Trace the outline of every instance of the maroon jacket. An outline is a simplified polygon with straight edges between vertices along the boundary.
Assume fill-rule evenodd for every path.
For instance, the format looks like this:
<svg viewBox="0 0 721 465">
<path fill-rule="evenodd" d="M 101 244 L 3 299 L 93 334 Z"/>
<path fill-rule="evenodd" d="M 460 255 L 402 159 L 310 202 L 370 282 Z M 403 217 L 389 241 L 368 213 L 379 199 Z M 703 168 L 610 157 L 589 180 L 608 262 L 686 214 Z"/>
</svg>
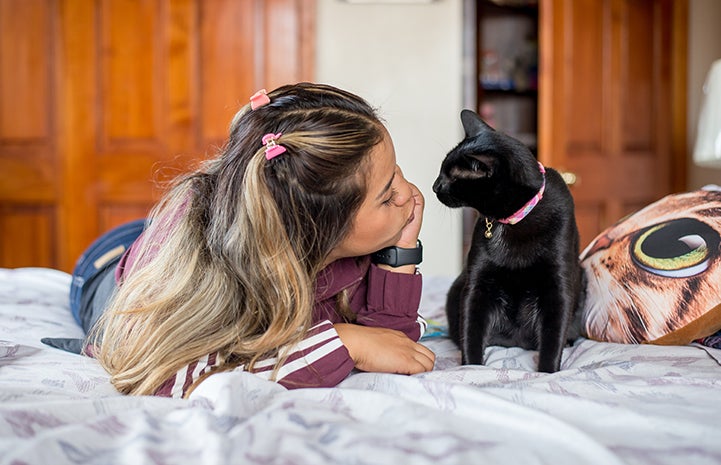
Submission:
<svg viewBox="0 0 721 465">
<path fill-rule="evenodd" d="M 276 374 L 276 381 L 287 388 L 312 387 L 329 387 L 337 385 L 354 369 L 354 363 L 332 324 L 344 322 L 335 310 L 337 294 L 347 289 L 351 310 L 357 315 L 356 324 L 400 330 L 415 342 L 421 338 L 427 324 L 418 313 L 422 288 L 422 278 L 420 274 L 393 273 L 371 264 L 369 256 L 337 260 L 321 271 L 316 283 L 313 317 L 310 330 L 302 341 L 289 349 L 289 355 Z M 210 354 L 180 370 L 160 387 L 155 394 L 161 396 L 182 397 L 195 380 L 212 369 L 216 364 L 216 354 Z M 256 363 L 252 372 L 267 379 L 271 377 L 277 360 L 273 358 Z M 120 280 L 129 261 L 133 261 L 132 246 L 117 268 L 116 277 Z"/>
</svg>

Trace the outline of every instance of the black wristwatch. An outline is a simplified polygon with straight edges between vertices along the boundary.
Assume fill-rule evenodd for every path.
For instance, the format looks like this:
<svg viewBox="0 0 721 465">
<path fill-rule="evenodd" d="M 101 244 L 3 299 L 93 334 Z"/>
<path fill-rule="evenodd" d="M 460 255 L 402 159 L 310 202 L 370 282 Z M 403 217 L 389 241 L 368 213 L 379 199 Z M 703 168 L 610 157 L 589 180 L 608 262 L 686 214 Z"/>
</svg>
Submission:
<svg viewBox="0 0 721 465">
<path fill-rule="evenodd" d="M 417 265 L 421 263 L 423 258 L 422 254 L 423 248 L 421 241 L 418 239 L 416 248 L 403 248 L 395 246 L 384 248 L 371 254 L 371 261 L 375 264 L 385 264 L 393 267 L 397 267 L 405 265 Z"/>
</svg>

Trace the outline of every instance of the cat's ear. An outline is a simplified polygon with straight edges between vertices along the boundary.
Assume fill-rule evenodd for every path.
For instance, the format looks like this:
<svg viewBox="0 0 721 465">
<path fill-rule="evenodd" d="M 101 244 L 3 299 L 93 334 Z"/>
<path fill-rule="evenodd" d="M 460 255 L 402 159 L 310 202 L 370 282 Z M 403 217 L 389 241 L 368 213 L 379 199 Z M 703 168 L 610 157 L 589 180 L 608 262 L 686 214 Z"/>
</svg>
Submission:
<svg viewBox="0 0 721 465">
<path fill-rule="evenodd" d="M 474 137 L 485 131 L 494 130 L 484 122 L 474 111 L 465 109 L 461 111 L 461 119 L 464 130 L 467 137 Z"/>
</svg>

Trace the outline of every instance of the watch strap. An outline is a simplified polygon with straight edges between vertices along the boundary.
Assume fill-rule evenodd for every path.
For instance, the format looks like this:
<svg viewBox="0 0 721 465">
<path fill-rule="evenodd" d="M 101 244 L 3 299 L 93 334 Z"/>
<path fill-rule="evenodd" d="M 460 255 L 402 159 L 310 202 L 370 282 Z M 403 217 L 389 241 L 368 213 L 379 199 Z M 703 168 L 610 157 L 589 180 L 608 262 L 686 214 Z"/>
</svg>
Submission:
<svg viewBox="0 0 721 465">
<path fill-rule="evenodd" d="M 394 267 L 406 265 L 417 265 L 421 263 L 423 258 L 423 247 L 421 241 L 418 239 L 416 248 L 405 248 L 394 246 L 381 249 L 371 254 L 371 261 L 376 264 L 385 264 Z"/>
</svg>

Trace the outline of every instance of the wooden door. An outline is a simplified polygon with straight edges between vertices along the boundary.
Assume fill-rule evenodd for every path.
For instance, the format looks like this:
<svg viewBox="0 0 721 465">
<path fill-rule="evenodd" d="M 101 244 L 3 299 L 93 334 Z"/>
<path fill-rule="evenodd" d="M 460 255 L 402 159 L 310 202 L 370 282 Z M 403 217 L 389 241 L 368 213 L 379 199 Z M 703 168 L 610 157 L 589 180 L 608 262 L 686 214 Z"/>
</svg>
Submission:
<svg viewBox="0 0 721 465">
<path fill-rule="evenodd" d="M 0 0 L 0 267 L 47 266 L 70 271 L 77 257 L 100 233 L 120 223 L 145 216 L 168 180 L 194 166 L 223 142 L 231 117 L 259 87 L 270 89 L 282 84 L 312 79 L 314 45 L 314 1 L 301 0 Z"/>
<path fill-rule="evenodd" d="M 571 190 L 574 196 L 582 247 L 588 244 L 600 231 L 624 216 L 671 192 L 684 189 L 686 155 L 686 38 L 687 0 L 542 0 L 540 4 L 540 30 L 541 70 L 539 96 L 539 160 L 576 178 Z"/>
</svg>

